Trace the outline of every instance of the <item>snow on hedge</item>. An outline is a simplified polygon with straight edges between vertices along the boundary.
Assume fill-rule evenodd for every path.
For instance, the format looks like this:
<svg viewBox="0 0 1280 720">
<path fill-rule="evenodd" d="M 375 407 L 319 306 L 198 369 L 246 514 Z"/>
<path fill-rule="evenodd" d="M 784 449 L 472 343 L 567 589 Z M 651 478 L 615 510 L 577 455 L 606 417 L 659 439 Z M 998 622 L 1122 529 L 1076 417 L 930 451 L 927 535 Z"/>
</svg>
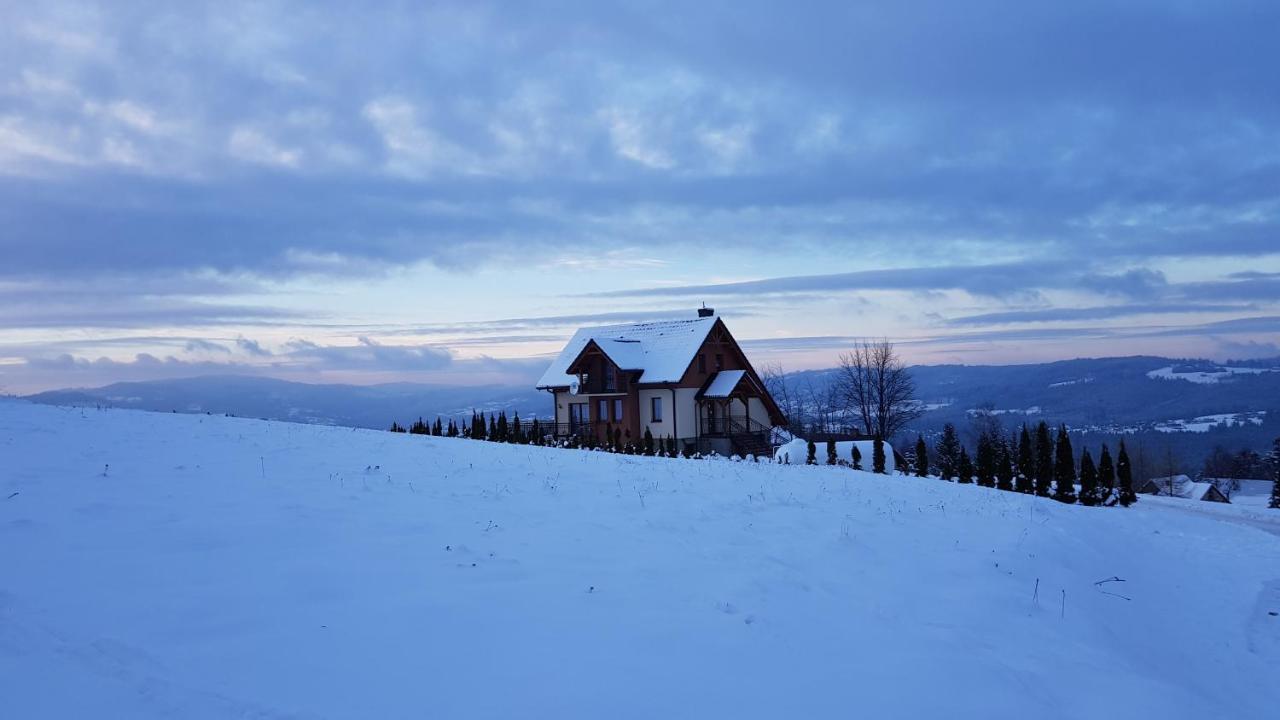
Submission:
<svg viewBox="0 0 1280 720">
<path fill-rule="evenodd" d="M 1081 507 L 971 486 L 825 467 L 648 458 L 218 417 L 66 409 L 0 401 L 0 715 L 16 718 L 352 718 L 579 717 L 604 718 L 944 717 L 948 718 L 1271 717 L 1279 706 L 1280 612 L 1280 538 L 1270 520 L 1190 512 L 1145 499 L 1129 510 Z"/>
</svg>

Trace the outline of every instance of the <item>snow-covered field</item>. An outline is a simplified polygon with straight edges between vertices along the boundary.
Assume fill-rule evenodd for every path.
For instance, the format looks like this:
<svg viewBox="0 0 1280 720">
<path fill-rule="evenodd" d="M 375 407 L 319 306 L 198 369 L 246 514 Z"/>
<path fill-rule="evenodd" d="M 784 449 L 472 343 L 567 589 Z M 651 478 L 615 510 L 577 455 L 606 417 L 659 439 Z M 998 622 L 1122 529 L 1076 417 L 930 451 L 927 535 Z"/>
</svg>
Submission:
<svg viewBox="0 0 1280 720">
<path fill-rule="evenodd" d="M 1255 375 L 1264 373 L 1280 371 L 1280 368 L 1265 368 L 1230 366 L 1215 366 L 1211 369 L 1203 370 L 1191 370 L 1179 371 L 1173 365 L 1146 372 L 1147 377 L 1151 379 L 1174 380 L 1181 380 L 1198 384 L 1213 384 L 1230 379 L 1237 375 Z"/>
<path fill-rule="evenodd" d="M 831 468 L 640 458 L 219 417 L 66 409 L 0 401 L 0 716 L 7 718 L 398 718 L 513 717 L 672 718 L 837 717 L 907 718 L 1274 717 L 1280 699 L 1280 516 L 1144 499 L 1132 509 L 1092 509 L 975 487 Z"/>
<path fill-rule="evenodd" d="M 1247 424 L 1260 425 L 1264 422 L 1266 411 L 1255 411 L 1243 413 L 1228 413 L 1214 414 L 1196 417 L 1190 420 L 1173 420 L 1155 424 L 1153 427 L 1156 431 L 1168 433 L 1179 432 L 1190 432 L 1203 433 L 1215 428 L 1229 428 L 1233 426 L 1243 426 Z"/>
</svg>

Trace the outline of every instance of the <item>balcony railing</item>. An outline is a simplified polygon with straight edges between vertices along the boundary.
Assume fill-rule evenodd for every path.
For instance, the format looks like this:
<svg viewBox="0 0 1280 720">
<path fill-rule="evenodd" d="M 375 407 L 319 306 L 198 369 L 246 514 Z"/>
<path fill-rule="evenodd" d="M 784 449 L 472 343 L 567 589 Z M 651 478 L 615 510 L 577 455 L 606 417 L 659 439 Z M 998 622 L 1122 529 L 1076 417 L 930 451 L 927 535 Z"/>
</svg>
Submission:
<svg viewBox="0 0 1280 720">
<path fill-rule="evenodd" d="M 584 422 L 554 423 L 548 422 L 540 424 L 540 431 L 558 438 L 579 437 L 586 437 L 600 434 L 610 423 L 582 421 Z"/>
<path fill-rule="evenodd" d="M 700 435 L 709 437 L 751 434 L 768 434 L 772 427 L 741 415 L 725 417 L 701 418 L 700 425 Z"/>
</svg>

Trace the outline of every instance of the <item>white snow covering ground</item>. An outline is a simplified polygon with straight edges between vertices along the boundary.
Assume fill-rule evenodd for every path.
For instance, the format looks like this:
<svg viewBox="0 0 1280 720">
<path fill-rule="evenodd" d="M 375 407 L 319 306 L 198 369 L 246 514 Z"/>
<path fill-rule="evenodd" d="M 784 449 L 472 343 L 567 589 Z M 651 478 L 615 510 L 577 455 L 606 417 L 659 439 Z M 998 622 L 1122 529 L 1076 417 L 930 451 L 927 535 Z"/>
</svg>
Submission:
<svg viewBox="0 0 1280 720">
<path fill-rule="evenodd" d="M 1217 366 L 1212 370 L 1179 372 L 1175 372 L 1174 366 L 1167 366 L 1145 373 L 1149 379 L 1181 380 L 1199 384 L 1215 384 L 1225 379 L 1231 378 L 1235 375 L 1254 375 L 1263 373 L 1280 371 L 1280 368 L 1264 368 L 1229 366 Z"/>
<path fill-rule="evenodd" d="M 860 465 L 865 470 L 872 470 L 874 458 L 874 440 L 857 440 L 855 441 L 837 441 L 835 445 L 837 460 L 852 463 L 852 449 L 856 444 L 861 455 Z M 792 464 L 803 464 L 807 462 L 808 452 L 808 440 L 797 438 L 776 447 L 774 459 L 779 463 Z M 896 469 L 894 449 L 890 443 L 884 442 L 886 472 L 893 473 Z M 815 443 L 815 459 L 817 463 L 827 464 L 827 443 L 823 441 Z"/>
<path fill-rule="evenodd" d="M 729 718 L 848 717 L 902 718 L 1273 717 L 1279 702 L 1280 522 L 1270 512 L 1146 497 L 1130 510 L 1087 508 L 977 487 L 834 468 L 643 458 L 220 417 L 69 409 L 0 401 L 0 716 L 7 718 Z"/>
<path fill-rule="evenodd" d="M 1247 424 L 1261 425 L 1265 419 L 1266 411 L 1255 411 L 1244 413 L 1228 413 L 1214 414 L 1196 417 L 1190 420 L 1173 420 L 1155 424 L 1152 429 L 1163 433 L 1184 432 L 1203 433 L 1218 427 L 1229 428 L 1233 426 L 1243 426 Z"/>
</svg>

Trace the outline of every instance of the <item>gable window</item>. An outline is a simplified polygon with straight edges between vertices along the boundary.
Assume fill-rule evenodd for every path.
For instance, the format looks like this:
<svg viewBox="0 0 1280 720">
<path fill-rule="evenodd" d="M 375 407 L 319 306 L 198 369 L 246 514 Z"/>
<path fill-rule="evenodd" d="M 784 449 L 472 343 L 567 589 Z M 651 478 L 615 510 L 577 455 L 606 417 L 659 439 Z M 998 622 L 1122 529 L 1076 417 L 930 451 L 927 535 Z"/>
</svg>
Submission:
<svg viewBox="0 0 1280 720">
<path fill-rule="evenodd" d="M 613 419 L 616 423 L 622 421 L 623 417 L 623 399 L 615 399 L 613 402 Z"/>
<path fill-rule="evenodd" d="M 715 354 L 715 369 L 718 371 L 723 369 L 724 362 L 724 358 L 723 354 Z"/>
<path fill-rule="evenodd" d="M 604 377 L 605 391 L 616 391 L 616 368 L 611 364 L 606 362 Z"/>
<path fill-rule="evenodd" d="M 651 422 L 662 422 L 662 404 L 661 402 L 662 398 L 658 396 L 651 397 Z"/>
<path fill-rule="evenodd" d="M 700 374 L 704 374 L 707 372 L 706 367 L 706 358 L 705 354 L 699 354 L 697 361 L 698 367 L 698 371 Z"/>
</svg>

